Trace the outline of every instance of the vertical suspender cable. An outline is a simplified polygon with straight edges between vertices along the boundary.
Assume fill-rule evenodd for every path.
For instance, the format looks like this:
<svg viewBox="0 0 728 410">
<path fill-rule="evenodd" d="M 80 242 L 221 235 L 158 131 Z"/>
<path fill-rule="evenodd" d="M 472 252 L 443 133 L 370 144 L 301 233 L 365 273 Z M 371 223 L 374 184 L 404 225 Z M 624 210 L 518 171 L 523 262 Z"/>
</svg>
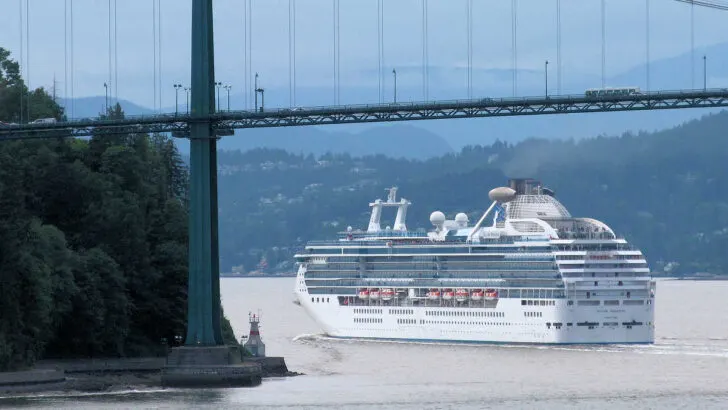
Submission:
<svg viewBox="0 0 728 410">
<path fill-rule="evenodd" d="M 691 88 L 695 90 L 695 55 L 694 32 L 694 1 L 691 1 L 690 18 L 690 37 L 691 59 L 690 63 L 691 81 Z"/>
<path fill-rule="evenodd" d="M 29 0 L 26 0 L 26 12 L 25 14 L 26 22 L 26 79 L 29 93 L 26 99 L 27 110 L 26 111 L 27 117 L 29 121 L 31 117 L 30 102 L 32 95 L 30 72 L 30 49 L 29 10 Z"/>
<path fill-rule="evenodd" d="M 118 104 L 118 63 L 117 44 L 118 46 L 117 37 L 117 0 L 114 0 L 114 94 L 116 103 Z"/>
<path fill-rule="evenodd" d="M 248 13 L 249 24 L 248 25 L 248 50 L 249 56 L 248 60 L 249 68 L 249 73 L 251 77 L 250 83 L 254 85 L 253 76 L 252 60 L 253 56 L 252 49 L 252 33 L 253 17 L 252 0 L 249 0 L 248 5 L 249 8 Z M 251 108 L 253 105 L 253 101 L 255 97 L 256 90 L 252 89 L 253 92 L 250 96 L 250 101 L 249 101 Z"/>
<path fill-rule="evenodd" d="M 243 109 L 248 109 L 249 93 L 248 87 L 251 85 L 248 81 L 250 75 L 248 72 L 248 0 L 243 1 L 243 78 L 243 100 L 244 98 Z M 290 25 L 290 8 L 289 9 L 288 17 L 289 19 L 289 27 Z M 294 0 L 288 0 L 289 4 L 287 5 L 290 7 L 290 2 Z"/>
<path fill-rule="evenodd" d="M 288 0 L 288 54 L 288 59 L 289 91 L 289 107 L 293 107 L 292 96 L 292 42 L 291 38 L 292 34 L 292 0 Z"/>
<path fill-rule="evenodd" d="M 112 87 L 112 24 L 112 0 L 108 0 L 107 10 L 108 12 L 108 68 L 107 87 L 106 94 L 112 89 L 108 89 L 108 87 Z M 108 95 L 105 102 L 108 103 Z M 104 110 L 108 110 L 106 104 Z M 104 111 L 104 115 L 107 115 L 108 113 Z"/>
<path fill-rule="evenodd" d="M 517 4 L 516 0 L 511 0 L 511 7 L 512 29 L 512 89 L 513 96 L 517 96 Z"/>
<path fill-rule="evenodd" d="M 470 31 L 469 35 L 470 39 L 470 97 L 473 98 L 473 90 L 474 86 L 473 82 L 474 60 L 474 47 L 473 32 L 474 28 L 473 21 L 473 2 L 474 1 L 470 0 Z"/>
<path fill-rule="evenodd" d="M 602 88 L 605 88 L 606 84 L 606 72 L 605 68 L 606 64 L 606 27 L 605 4 L 605 0 L 601 0 L 601 66 L 602 84 Z"/>
<path fill-rule="evenodd" d="M 427 100 L 426 91 L 426 74 L 425 70 L 426 64 L 426 53 L 425 51 L 426 47 L 425 36 L 426 24 L 425 20 L 426 10 L 426 0 L 421 0 L 422 12 L 422 20 L 421 24 L 422 28 L 421 38 L 422 46 L 422 84 L 423 100 Z"/>
<path fill-rule="evenodd" d="M 152 0 L 153 16 L 153 110 L 157 113 L 157 41 L 156 37 L 157 33 L 156 24 L 157 20 L 156 15 L 157 12 L 156 5 L 157 7 L 156 0 Z"/>
<path fill-rule="evenodd" d="M 336 0 L 332 0 L 332 50 L 333 48 L 332 57 L 333 85 L 333 97 L 334 103 L 336 106 L 336 94 L 337 90 L 336 65 Z"/>
<path fill-rule="evenodd" d="M 292 49 L 293 69 L 293 101 L 294 107 L 296 104 L 296 0 L 293 0 L 292 19 L 292 41 L 293 45 Z"/>
<path fill-rule="evenodd" d="M 64 0 L 64 95 L 64 113 L 67 117 L 69 115 L 68 110 L 68 36 L 67 32 L 68 18 L 68 0 Z"/>
<path fill-rule="evenodd" d="M 19 0 L 19 27 L 20 39 L 19 62 L 20 67 L 19 71 L 22 76 L 23 70 L 24 65 L 25 67 L 24 58 L 24 54 L 23 50 L 24 46 L 23 41 L 24 36 L 23 33 L 23 0 Z M 24 110 L 24 96 L 25 92 L 24 87 L 21 86 L 20 98 L 19 103 L 19 123 L 23 124 Z M 26 83 L 26 87 L 28 87 L 27 80 L 28 78 L 24 79 Z"/>
<path fill-rule="evenodd" d="M 423 0 L 422 19 L 422 35 L 424 39 L 424 50 L 425 60 L 423 65 L 424 69 L 425 97 L 425 101 L 429 100 L 430 96 L 430 54 L 429 33 L 429 21 L 430 5 L 428 0 Z"/>
<path fill-rule="evenodd" d="M 381 11 L 381 0 L 377 0 L 377 55 L 378 67 L 377 71 L 378 77 L 378 103 L 382 103 L 382 81 L 381 76 L 382 72 L 381 65 L 381 23 L 380 19 Z"/>
<path fill-rule="evenodd" d="M 650 0 L 645 0 L 646 14 L 646 75 L 646 90 L 650 92 Z"/>
<path fill-rule="evenodd" d="M 159 73 L 158 77 L 159 83 L 159 103 L 160 111 L 162 110 L 163 98 L 163 90 L 162 65 L 162 29 L 161 22 L 162 24 L 161 15 L 161 0 L 157 0 L 158 4 L 157 3 L 158 12 L 157 16 L 158 20 L 157 25 L 158 30 L 159 52 L 159 66 L 158 64 Z"/>
<path fill-rule="evenodd" d="M 561 87 L 562 87 L 561 78 L 561 71 L 562 67 L 561 58 L 561 0 L 556 0 L 556 9 L 557 31 L 556 35 L 557 49 L 557 94 L 560 95 L 562 94 Z"/>
<path fill-rule="evenodd" d="M 385 44 L 384 37 L 384 0 L 382 0 L 380 17 L 381 25 L 380 24 L 381 30 L 381 68 L 382 90 L 382 98 L 383 98 L 382 102 L 384 102 L 384 95 L 386 88 L 386 81 L 387 75 L 386 77 L 384 66 L 385 68 L 385 53 L 384 42 Z"/>
<path fill-rule="evenodd" d="M 340 50 L 340 0 L 336 0 L 336 30 L 337 46 L 336 44 L 337 50 L 336 66 L 337 76 L 337 104 L 340 104 L 340 59 L 341 55 Z"/>
<path fill-rule="evenodd" d="M 291 9 L 293 0 L 288 0 L 288 106 L 293 108 L 293 60 L 292 55 L 293 51 L 291 48 Z"/>
<path fill-rule="evenodd" d="M 74 87 L 75 82 L 74 77 L 75 57 L 74 48 L 74 11 L 73 0 L 70 0 L 70 66 L 70 84 L 71 106 L 71 117 L 75 119 L 75 110 Z"/>
</svg>

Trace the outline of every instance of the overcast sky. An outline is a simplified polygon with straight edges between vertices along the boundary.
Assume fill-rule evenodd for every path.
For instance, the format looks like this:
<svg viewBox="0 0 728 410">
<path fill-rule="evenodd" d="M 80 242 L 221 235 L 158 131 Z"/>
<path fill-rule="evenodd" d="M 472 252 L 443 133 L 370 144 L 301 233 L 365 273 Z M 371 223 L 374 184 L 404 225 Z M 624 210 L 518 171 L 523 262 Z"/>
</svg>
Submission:
<svg viewBox="0 0 728 410">
<path fill-rule="evenodd" d="M 59 96 L 70 89 L 70 61 L 65 71 L 64 38 L 64 7 L 73 3 L 73 89 L 75 97 L 104 94 L 103 83 L 109 80 L 108 0 L 30 0 L 29 13 L 30 37 L 26 36 L 23 18 L 24 59 L 29 57 L 30 86 L 51 86 L 55 74 Z M 154 106 L 153 41 L 153 0 L 119 0 L 117 4 L 117 26 L 118 96 L 149 107 Z M 340 79 L 342 86 L 377 85 L 377 0 L 340 0 Z M 296 71 L 298 86 L 330 85 L 333 77 L 333 0 L 296 0 Z M 268 87 L 289 87 L 288 20 L 289 0 L 253 0 L 252 67 L 261 74 L 261 82 Z M 421 0 L 384 0 L 384 60 L 386 74 L 397 66 L 402 83 L 419 84 L 422 60 Z M 562 0 L 562 73 L 601 73 L 600 0 Z M 607 0 L 607 76 L 645 63 L 645 0 Z M 476 68 L 511 68 L 512 55 L 510 0 L 473 0 L 473 63 Z M 174 105 L 173 82 L 189 83 L 190 1 L 161 0 L 162 106 Z M 541 69 L 545 59 L 556 61 L 556 0 L 518 0 L 517 58 L 519 68 Z M 431 65 L 454 67 L 467 65 L 467 0 L 429 0 L 429 60 Z M 242 91 L 245 75 L 244 0 L 215 0 L 215 39 L 217 79 Z M 658 59 L 677 55 L 690 50 L 690 7 L 673 0 L 651 0 L 651 58 Z M 728 41 L 728 13 L 696 7 L 694 39 L 696 48 Z M 16 59 L 20 57 L 20 6 L 28 0 L 4 0 L 0 18 L 0 46 L 10 49 Z"/>
</svg>

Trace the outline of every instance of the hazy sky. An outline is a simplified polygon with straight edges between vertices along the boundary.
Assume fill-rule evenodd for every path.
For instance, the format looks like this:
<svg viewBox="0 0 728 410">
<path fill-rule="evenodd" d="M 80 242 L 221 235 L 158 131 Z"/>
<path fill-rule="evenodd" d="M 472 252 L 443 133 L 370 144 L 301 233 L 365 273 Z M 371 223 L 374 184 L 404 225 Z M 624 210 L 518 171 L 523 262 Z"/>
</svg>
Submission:
<svg viewBox="0 0 728 410">
<path fill-rule="evenodd" d="M 10 49 L 15 59 L 20 57 L 20 7 L 29 1 L 29 39 L 23 18 L 24 64 L 24 73 L 29 75 L 31 86 L 51 86 L 55 74 L 59 96 L 70 91 L 70 55 L 70 39 L 64 47 L 64 7 L 73 5 L 73 96 L 104 95 L 103 83 L 118 77 L 118 96 L 149 107 L 154 107 L 153 0 L 117 0 L 117 71 L 109 78 L 109 0 L 4 0 L 0 17 L 0 46 Z M 377 0 L 340 0 L 340 68 L 342 86 L 377 86 Z M 296 70 L 298 87 L 331 85 L 333 76 L 333 0 L 296 0 Z M 289 87 L 288 26 L 289 0 L 252 0 L 252 68 L 261 73 L 261 83 L 267 87 Z M 384 65 L 388 76 L 393 66 L 398 69 L 400 83 L 421 84 L 422 44 L 422 0 L 384 0 Z M 562 77 L 567 81 L 569 73 L 601 74 L 600 0 L 562 0 Z M 607 0 L 607 76 L 645 63 L 645 0 Z M 161 0 L 162 107 L 174 105 L 173 83 L 189 84 L 190 0 Z M 476 69 L 511 68 L 512 54 L 510 0 L 473 0 L 473 62 Z M 542 69 L 545 59 L 556 61 L 556 0 L 518 0 L 517 60 L 519 68 Z M 429 0 L 429 64 L 447 68 L 467 65 L 467 0 Z M 233 85 L 235 92 L 241 92 L 245 83 L 244 0 L 215 0 L 215 39 L 217 80 Z M 651 59 L 665 58 L 686 52 L 691 47 L 690 6 L 671 0 L 651 0 Z M 728 41 L 728 13 L 696 7 L 694 39 L 696 47 Z"/>
</svg>

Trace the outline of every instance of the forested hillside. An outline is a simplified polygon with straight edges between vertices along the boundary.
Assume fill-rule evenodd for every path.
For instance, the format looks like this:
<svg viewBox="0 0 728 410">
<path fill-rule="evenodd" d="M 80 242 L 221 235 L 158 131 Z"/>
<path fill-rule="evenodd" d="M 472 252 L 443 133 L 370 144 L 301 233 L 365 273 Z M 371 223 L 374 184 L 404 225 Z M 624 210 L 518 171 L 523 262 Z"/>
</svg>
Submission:
<svg viewBox="0 0 728 410">
<path fill-rule="evenodd" d="M 175 335 L 185 335 L 187 276 L 187 171 L 172 141 L 166 137 L 131 134 L 124 137 L 96 135 L 89 140 L 63 139 L 0 142 L 0 371 L 28 366 L 41 357 L 89 357 L 158 354 L 163 337 L 172 343 Z M 20 121 L 20 97 L 28 91 L 18 72 L 18 66 L 0 47 L 0 122 Z M 31 108 L 24 110 L 24 120 L 50 116 L 60 119 L 64 112 L 43 89 L 31 91 Z M 118 106 L 106 114 L 119 117 L 124 115 Z M 232 335 L 229 324 L 224 320 L 227 336 Z"/>
<path fill-rule="evenodd" d="M 600 218 L 644 251 L 654 270 L 662 270 L 670 261 L 677 272 L 728 272 L 728 200 L 728 166 L 725 161 L 728 145 L 724 130 L 728 128 L 728 112 L 702 118 L 666 131 L 580 140 L 551 141 L 532 139 L 515 145 L 499 142 L 489 146 L 468 147 L 457 153 L 425 161 L 414 161 L 376 156 L 353 158 L 346 155 L 300 156 L 277 150 L 220 153 L 221 263 L 222 270 L 254 271 L 293 271 L 292 254 L 308 240 L 328 237 L 350 225 L 364 229 L 368 221 L 368 201 L 387 196 L 383 189 L 397 184 L 401 196 L 414 202 L 408 213 L 408 229 L 429 228 L 428 215 L 437 208 L 453 218 L 456 212 L 467 212 L 471 220 L 477 219 L 488 205 L 487 193 L 491 188 L 505 184 L 509 177 L 534 177 L 555 190 L 557 196 L 574 215 Z"/>
</svg>

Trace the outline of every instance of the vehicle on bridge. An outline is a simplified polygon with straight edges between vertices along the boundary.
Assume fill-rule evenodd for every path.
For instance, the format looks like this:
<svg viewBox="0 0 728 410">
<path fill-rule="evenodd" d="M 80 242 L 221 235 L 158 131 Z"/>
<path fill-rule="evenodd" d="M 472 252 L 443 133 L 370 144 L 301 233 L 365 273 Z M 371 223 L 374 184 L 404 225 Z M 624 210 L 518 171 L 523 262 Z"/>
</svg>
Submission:
<svg viewBox="0 0 728 410">
<path fill-rule="evenodd" d="M 585 92 L 585 97 L 603 97 L 636 95 L 641 94 L 640 87 L 606 87 L 608 88 L 588 89 Z"/>
</svg>

